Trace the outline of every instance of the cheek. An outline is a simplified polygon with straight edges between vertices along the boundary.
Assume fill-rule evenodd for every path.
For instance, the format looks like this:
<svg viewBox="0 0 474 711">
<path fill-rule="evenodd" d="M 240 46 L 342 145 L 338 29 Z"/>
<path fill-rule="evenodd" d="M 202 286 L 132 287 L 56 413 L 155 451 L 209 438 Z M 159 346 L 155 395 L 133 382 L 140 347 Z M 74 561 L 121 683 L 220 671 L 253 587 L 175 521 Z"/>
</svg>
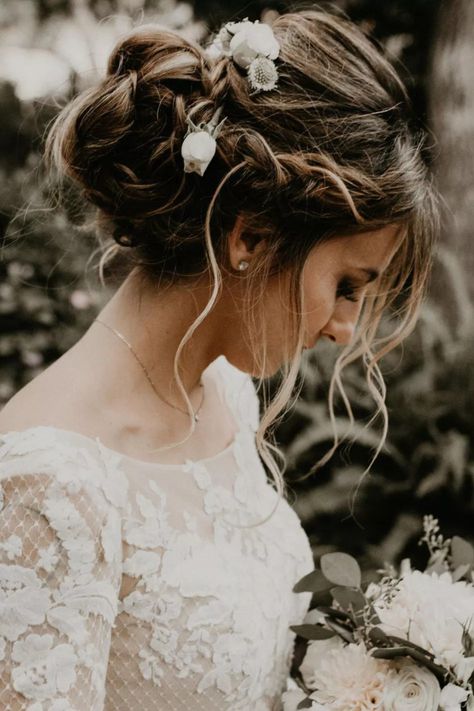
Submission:
<svg viewBox="0 0 474 711">
<path fill-rule="evenodd" d="M 306 283 L 304 291 L 304 300 L 303 309 L 306 322 L 311 328 L 311 335 L 315 335 L 315 332 L 327 323 L 334 309 L 335 301 L 335 290 L 329 279 L 321 279 L 317 282 L 313 279 L 310 283 Z"/>
</svg>

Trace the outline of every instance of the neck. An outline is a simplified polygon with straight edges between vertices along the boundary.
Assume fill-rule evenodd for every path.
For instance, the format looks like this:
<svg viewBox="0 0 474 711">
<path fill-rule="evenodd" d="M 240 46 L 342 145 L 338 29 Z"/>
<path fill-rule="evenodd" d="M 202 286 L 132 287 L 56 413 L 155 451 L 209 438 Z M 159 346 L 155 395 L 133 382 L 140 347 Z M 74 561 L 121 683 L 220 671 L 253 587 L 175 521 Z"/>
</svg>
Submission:
<svg viewBox="0 0 474 711">
<path fill-rule="evenodd" d="M 191 288 L 168 289 L 158 292 L 141 280 L 133 270 L 99 314 L 99 318 L 122 335 L 127 340 L 145 368 L 158 393 L 169 403 L 186 412 L 186 403 L 174 377 L 174 358 L 181 340 L 190 326 L 208 301 L 211 292 L 209 284 L 195 285 Z M 129 348 L 112 332 L 101 324 L 93 323 L 84 338 L 90 341 L 92 351 L 100 353 L 102 362 L 107 366 L 102 374 L 102 392 L 105 385 L 110 401 L 126 401 L 130 407 L 138 407 L 156 396 L 142 368 Z M 199 326 L 181 352 L 178 369 L 181 380 L 195 411 L 199 407 L 204 392 L 200 385 L 203 372 L 222 351 L 223 313 L 217 304 L 213 310 Z"/>
</svg>

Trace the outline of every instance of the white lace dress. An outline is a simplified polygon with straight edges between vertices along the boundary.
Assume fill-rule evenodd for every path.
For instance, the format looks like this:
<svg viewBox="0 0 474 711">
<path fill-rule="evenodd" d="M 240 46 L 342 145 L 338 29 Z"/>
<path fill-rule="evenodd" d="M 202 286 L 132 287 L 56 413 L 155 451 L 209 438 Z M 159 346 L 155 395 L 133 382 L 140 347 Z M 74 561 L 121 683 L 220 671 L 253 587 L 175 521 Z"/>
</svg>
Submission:
<svg viewBox="0 0 474 711">
<path fill-rule="evenodd" d="M 293 651 L 294 635 L 288 625 L 302 623 L 311 595 L 292 593 L 294 583 L 314 567 L 310 546 L 296 514 L 285 500 L 266 524 L 246 529 L 231 524 L 257 522 L 271 511 L 277 495 L 268 480 L 256 449 L 254 435 L 259 419 L 258 398 L 251 378 L 221 356 L 208 367 L 239 428 L 232 445 L 210 458 L 173 465 L 152 463 L 125 456 L 82 434 L 44 425 L 0 435 L 0 708 L 4 711 L 178 711 L 280 710 Z"/>
</svg>

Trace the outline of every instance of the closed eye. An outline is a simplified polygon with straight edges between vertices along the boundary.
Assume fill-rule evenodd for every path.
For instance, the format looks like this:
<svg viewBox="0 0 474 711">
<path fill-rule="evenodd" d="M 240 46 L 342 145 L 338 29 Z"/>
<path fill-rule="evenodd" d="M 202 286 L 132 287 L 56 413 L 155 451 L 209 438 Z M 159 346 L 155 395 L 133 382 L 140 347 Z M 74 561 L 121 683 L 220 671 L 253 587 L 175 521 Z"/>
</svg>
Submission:
<svg viewBox="0 0 474 711">
<path fill-rule="evenodd" d="M 336 293 L 336 298 L 343 298 L 347 300 L 352 302 L 356 302 L 359 300 L 360 296 L 358 292 L 362 287 L 356 284 L 348 279 L 342 279 L 339 284 Z"/>
</svg>

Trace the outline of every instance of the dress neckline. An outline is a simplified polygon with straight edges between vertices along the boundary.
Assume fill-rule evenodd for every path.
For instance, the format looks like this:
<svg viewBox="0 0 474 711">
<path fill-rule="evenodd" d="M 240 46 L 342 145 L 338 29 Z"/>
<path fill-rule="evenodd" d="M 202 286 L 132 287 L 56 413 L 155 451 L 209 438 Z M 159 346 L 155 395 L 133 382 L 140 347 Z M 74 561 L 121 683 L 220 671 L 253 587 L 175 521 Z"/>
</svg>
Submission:
<svg viewBox="0 0 474 711">
<path fill-rule="evenodd" d="M 37 431 L 45 430 L 74 438 L 101 448 L 112 455 L 137 466 L 148 468 L 166 470 L 182 470 L 191 465 L 204 465 L 224 457 L 233 451 L 242 432 L 243 424 L 231 404 L 230 399 L 226 397 L 226 381 L 217 364 L 220 358 L 225 356 L 219 356 L 206 368 L 204 372 L 218 371 L 219 375 L 214 379 L 221 402 L 227 406 L 235 424 L 235 430 L 231 441 L 226 447 L 210 457 L 195 459 L 188 457 L 181 463 L 175 463 L 153 462 L 133 457 L 107 446 L 98 435 L 94 437 L 72 430 L 52 425 L 34 425 L 18 431 L 16 430 L 5 433 L 0 433 L 0 437 L 9 437 Z"/>
</svg>

